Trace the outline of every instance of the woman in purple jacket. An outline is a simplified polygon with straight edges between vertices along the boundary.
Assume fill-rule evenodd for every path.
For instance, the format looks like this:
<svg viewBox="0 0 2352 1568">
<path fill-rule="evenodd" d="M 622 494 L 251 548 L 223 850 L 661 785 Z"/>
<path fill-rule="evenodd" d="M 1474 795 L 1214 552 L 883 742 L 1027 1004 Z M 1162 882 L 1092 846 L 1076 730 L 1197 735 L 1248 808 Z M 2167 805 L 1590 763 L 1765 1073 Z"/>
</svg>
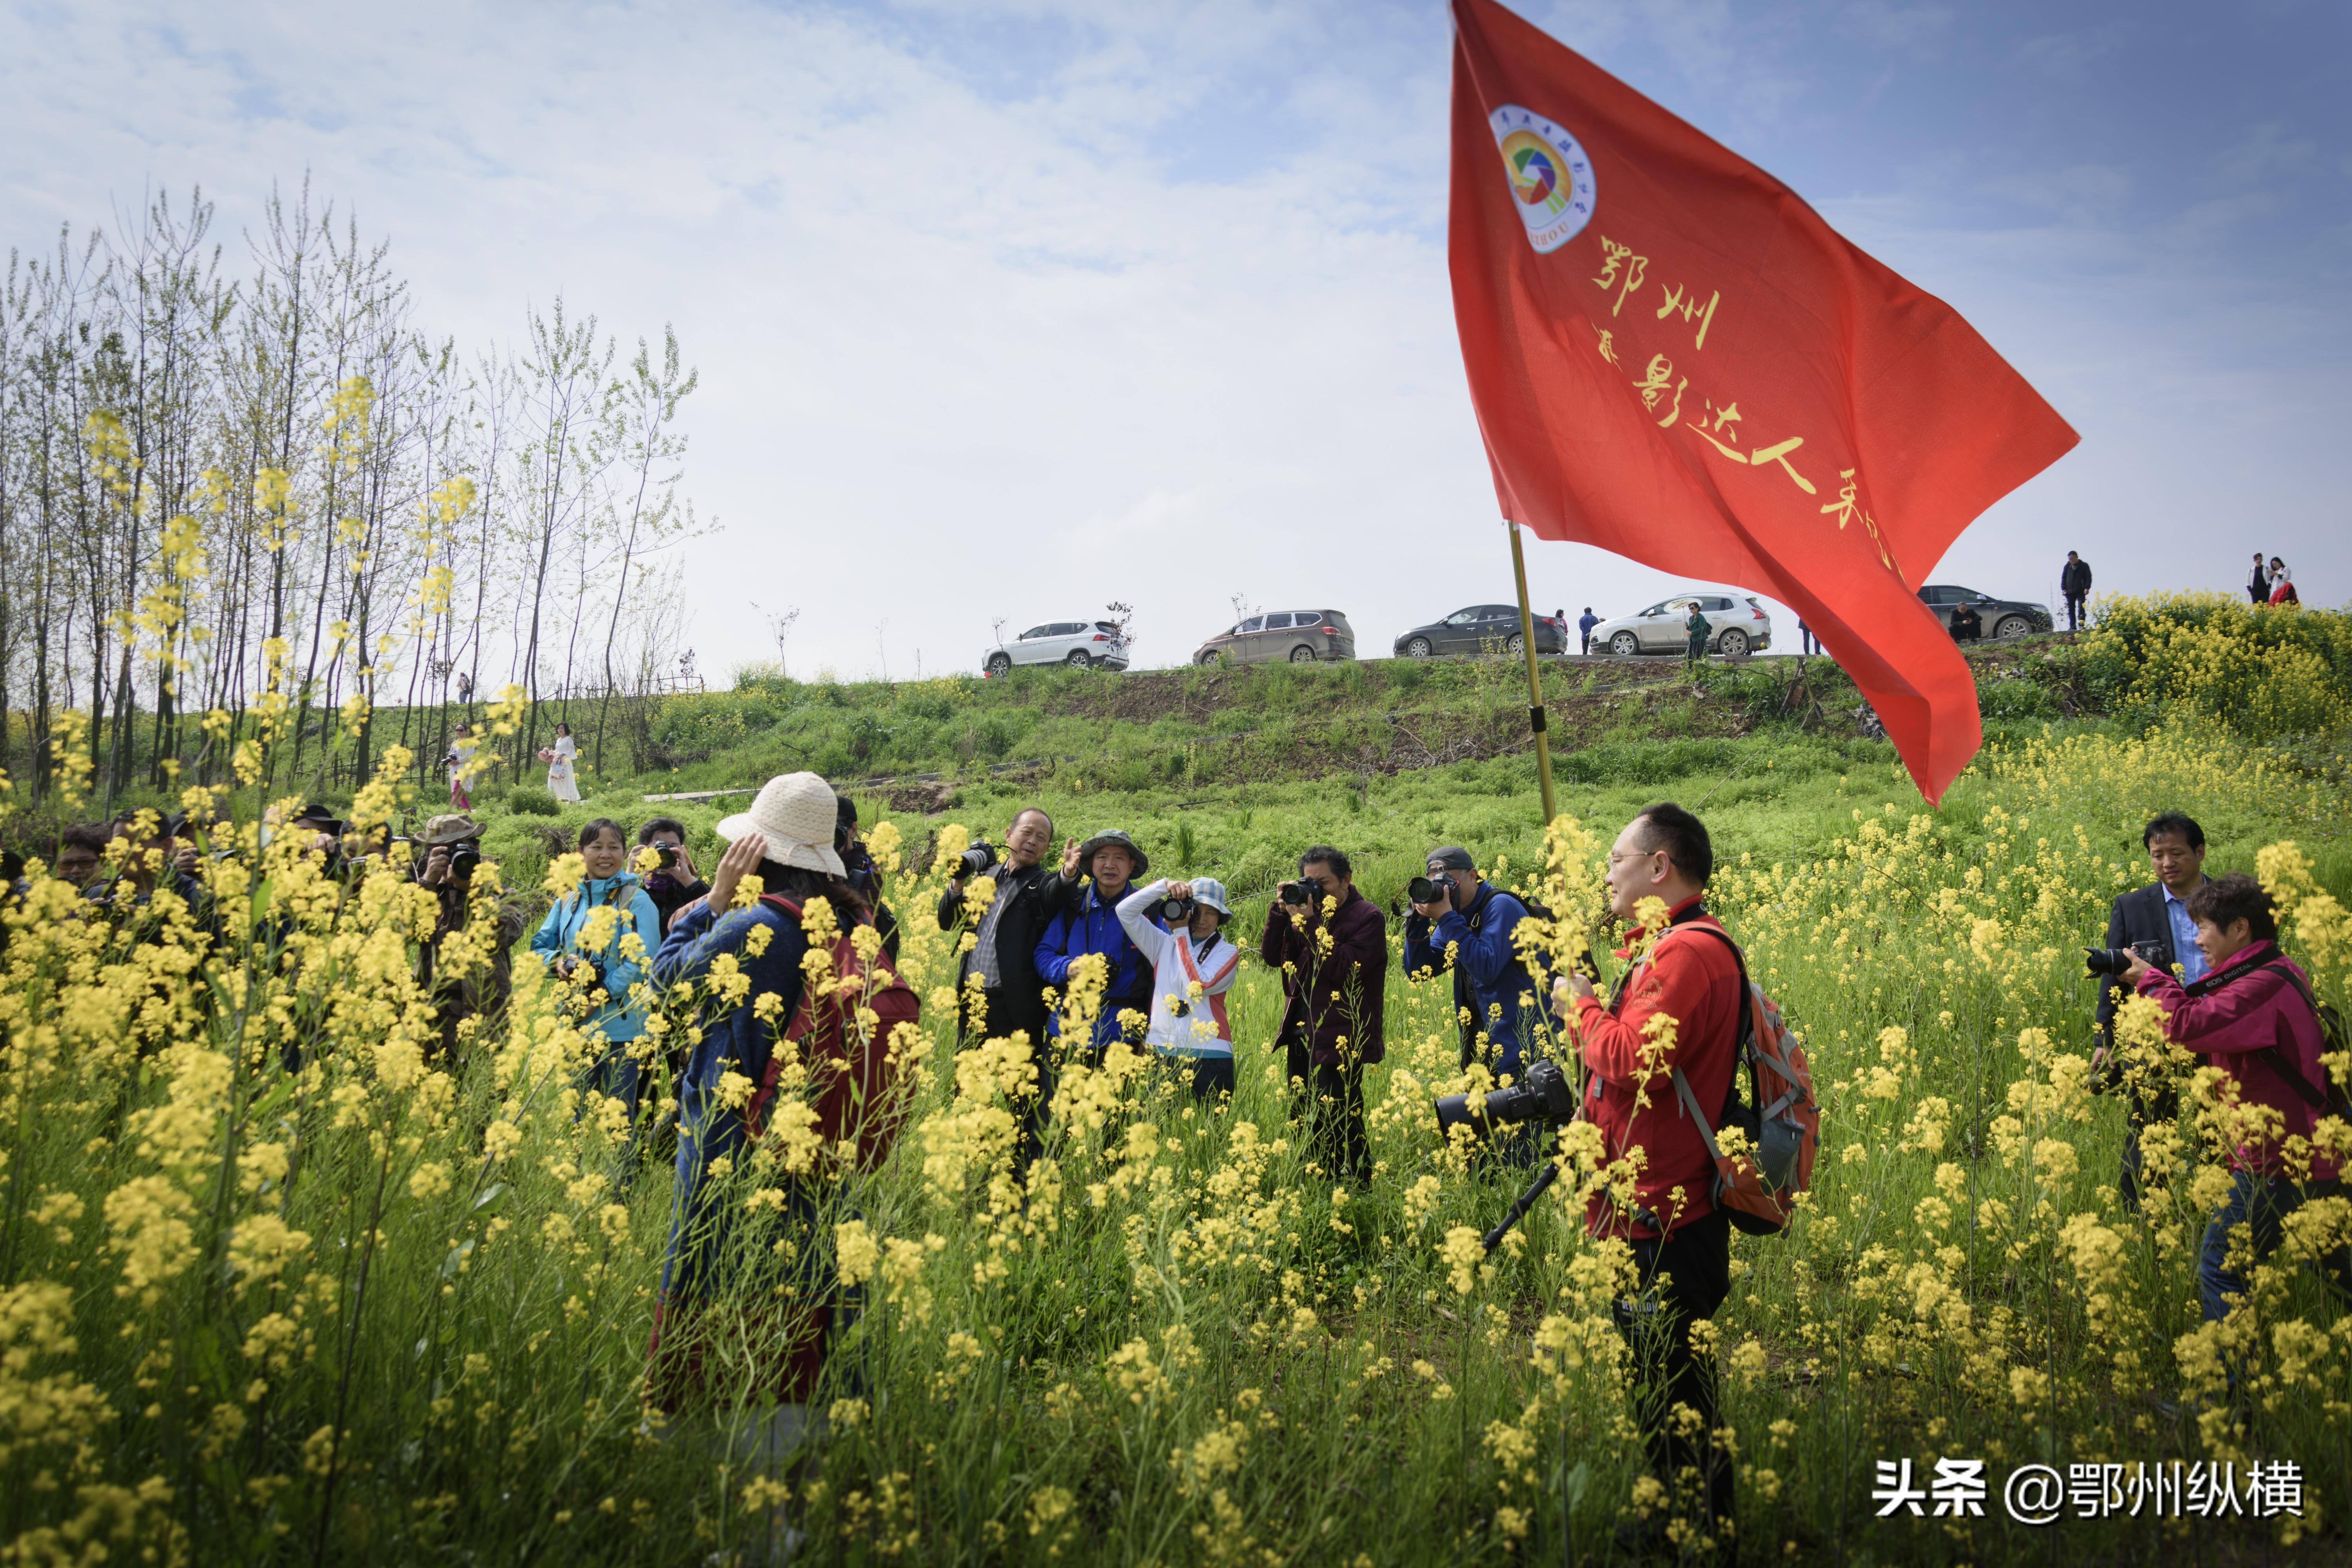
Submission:
<svg viewBox="0 0 2352 1568">
<path fill-rule="evenodd" d="M 2279 1247 L 2287 1217 L 2310 1197 L 2336 1191 L 2337 1163 L 2311 1146 L 2314 1129 L 2328 1112 L 2330 1079 L 2321 1058 L 2326 1044 L 2306 975 L 2279 952 L 2273 902 L 2254 878 L 2241 871 L 2210 881 L 2192 894 L 2185 905 L 2210 968 L 2205 976 L 2187 985 L 2136 956 L 2126 976 L 2165 1012 L 2167 1037 L 2219 1068 L 2234 1081 L 2239 1105 L 2263 1108 L 2242 1120 L 2243 1136 L 2233 1151 L 2231 1192 L 2205 1232 L 2200 1272 L 2204 1317 L 2218 1321 L 2247 1293 L 2246 1281 L 2231 1257 L 2232 1232 L 2246 1227 L 2252 1261 L 2259 1262 Z M 2340 1248 L 2324 1262 L 2339 1289 L 2352 1289 L 2352 1251 Z"/>
</svg>

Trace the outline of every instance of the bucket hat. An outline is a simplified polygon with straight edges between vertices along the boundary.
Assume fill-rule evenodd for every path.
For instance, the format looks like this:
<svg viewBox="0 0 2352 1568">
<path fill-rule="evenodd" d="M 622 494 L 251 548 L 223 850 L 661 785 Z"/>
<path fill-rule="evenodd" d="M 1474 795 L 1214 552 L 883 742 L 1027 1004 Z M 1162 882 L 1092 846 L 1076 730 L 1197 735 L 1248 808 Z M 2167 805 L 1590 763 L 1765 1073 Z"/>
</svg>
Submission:
<svg viewBox="0 0 2352 1568">
<path fill-rule="evenodd" d="M 427 820 L 423 837 L 416 841 L 420 847 L 427 848 L 454 844 L 469 839 L 478 839 L 482 834 L 481 826 L 467 816 L 452 814 L 433 816 Z"/>
<path fill-rule="evenodd" d="M 1081 843 L 1079 866 L 1082 873 L 1091 876 L 1091 863 L 1094 856 L 1100 847 L 1115 844 L 1127 850 L 1134 862 L 1131 878 L 1139 881 L 1146 876 L 1149 867 L 1148 858 L 1127 832 L 1119 829 L 1108 829 L 1097 834 Z"/>
<path fill-rule="evenodd" d="M 1190 883 L 1193 900 L 1216 910 L 1228 920 L 1234 918 L 1225 889 L 1220 880 L 1211 878 L 1192 878 Z"/>
<path fill-rule="evenodd" d="M 723 818 L 717 826 L 718 836 L 730 842 L 755 832 L 764 839 L 766 858 L 782 865 L 822 870 L 838 878 L 845 875 L 844 865 L 833 847 L 837 821 L 836 795 L 822 778 L 813 773 L 803 772 L 772 777 L 764 784 L 747 811 Z"/>
</svg>

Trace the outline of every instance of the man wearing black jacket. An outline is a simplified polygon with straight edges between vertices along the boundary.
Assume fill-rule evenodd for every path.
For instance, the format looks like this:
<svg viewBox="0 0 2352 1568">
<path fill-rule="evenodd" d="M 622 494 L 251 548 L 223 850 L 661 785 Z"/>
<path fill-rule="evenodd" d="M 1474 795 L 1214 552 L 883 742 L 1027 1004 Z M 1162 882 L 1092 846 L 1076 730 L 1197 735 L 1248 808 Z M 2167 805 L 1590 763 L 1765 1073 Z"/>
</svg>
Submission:
<svg viewBox="0 0 2352 1568">
<path fill-rule="evenodd" d="M 1329 1174 L 1369 1188 L 1372 1169 L 1364 1117 L 1363 1068 L 1384 1057 L 1384 997 L 1388 949 L 1386 919 L 1380 908 L 1353 889 L 1349 858 L 1336 847 L 1318 845 L 1301 855 L 1299 882 L 1288 885 L 1270 908 L 1260 947 L 1261 958 L 1281 976 L 1286 1002 L 1278 1038 L 1286 1052 L 1286 1078 L 1292 1086 L 1292 1121 L 1304 1121 L 1314 1111 L 1313 1156 Z"/>
<path fill-rule="evenodd" d="M 1054 826 L 1045 812 L 1032 806 L 1017 814 L 1007 830 L 1003 858 L 991 872 L 997 894 L 972 927 L 976 945 L 962 955 L 958 973 L 960 1047 L 1026 1030 L 1033 1046 L 1045 1040 L 1046 1020 L 1042 982 L 1034 967 L 1034 951 L 1048 922 L 1067 905 L 1080 880 L 1043 865 L 1043 858 L 1052 843 Z M 952 931 L 970 917 L 965 901 L 965 881 L 960 875 L 950 880 L 938 906 L 937 919 L 941 931 Z M 979 1034 L 969 1013 L 968 975 L 980 973 L 985 1006 L 984 1035 Z"/>
<path fill-rule="evenodd" d="M 2169 811 L 2149 821 L 2142 837 L 2157 881 L 2118 896 L 2112 908 L 2105 945 L 2112 949 L 2131 948 L 2161 971 L 2179 973 L 2184 984 L 2193 984 L 2206 973 L 2207 960 L 2195 940 L 2195 922 L 2187 915 L 2186 900 L 2205 883 L 2206 840 L 2200 826 L 2184 814 Z M 2141 1165 L 2140 1130 L 2151 1122 L 2173 1120 L 2179 1111 L 2178 1088 L 2168 1083 L 2130 1087 L 2119 1190 L 2126 1210 L 2137 1212 Z M 2120 1000 L 2130 990 L 2118 976 L 2101 975 L 2095 1021 L 2094 1083 L 2103 1088 L 2118 1081 L 2112 1025 Z"/>
<path fill-rule="evenodd" d="M 2079 631 L 2092 584 L 2092 574 L 2087 563 L 2080 558 L 2076 552 L 2069 551 L 2061 574 L 2060 584 L 2067 610 L 2070 632 Z"/>
</svg>

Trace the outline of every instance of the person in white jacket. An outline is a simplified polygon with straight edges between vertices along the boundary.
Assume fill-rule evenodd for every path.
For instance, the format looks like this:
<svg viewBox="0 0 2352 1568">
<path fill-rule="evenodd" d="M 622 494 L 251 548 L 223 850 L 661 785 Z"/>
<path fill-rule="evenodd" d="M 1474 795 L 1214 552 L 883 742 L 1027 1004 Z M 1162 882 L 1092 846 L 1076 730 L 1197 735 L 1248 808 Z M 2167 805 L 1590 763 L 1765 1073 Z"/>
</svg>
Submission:
<svg viewBox="0 0 2352 1568">
<path fill-rule="evenodd" d="M 1242 953 L 1220 931 L 1231 913 L 1225 890 L 1218 880 L 1205 878 L 1188 880 L 1158 880 L 1127 894 L 1116 910 L 1129 938 L 1153 969 L 1154 985 L 1146 1043 L 1154 1053 L 1171 1061 L 1192 1060 L 1194 1098 L 1209 1101 L 1220 1093 L 1230 1096 L 1234 1087 L 1233 1037 L 1224 999 L 1238 973 Z M 1174 900 L 1192 902 L 1189 921 L 1178 930 L 1165 930 L 1154 920 Z"/>
</svg>

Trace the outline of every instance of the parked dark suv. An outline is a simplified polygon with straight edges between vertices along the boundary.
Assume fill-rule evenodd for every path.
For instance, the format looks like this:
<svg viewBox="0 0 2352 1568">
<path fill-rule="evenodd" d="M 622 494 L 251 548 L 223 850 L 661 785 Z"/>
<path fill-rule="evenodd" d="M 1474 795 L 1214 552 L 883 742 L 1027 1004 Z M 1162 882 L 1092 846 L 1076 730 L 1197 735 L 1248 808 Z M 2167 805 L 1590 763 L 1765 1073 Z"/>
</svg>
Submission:
<svg viewBox="0 0 2352 1568">
<path fill-rule="evenodd" d="M 1955 585 L 1930 585 L 1919 589 L 1919 595 L 1949 630 L 1954 611 L 1964 603 L 1973 605 L 1983 625 L 1983 635 L 1990 639 L 2010 639 L 2053 631 L 2053 618 L 2046 605 L 2026 602 L 1999 600 L 1978 591 Z"/>
<path fill-rule="evenodd" d="M 1397 657 L 1425 658 L 1449 653 L 1477 654 L 1492 643 L 1507 655 L 1518 656 L 1524 651 L 1518 612 L 1515 604 L 1490 604 L 1465 607 L 1434 623 L 1412 629 L 1397 637 L 1393 647 Z M 1570 637 L 1568 624 L 1550 616 L 1536 614 L 1531 617 L 1538 654 L 1550 656 L 1564 655 Z"/>
<path fill-rule="evenodd" d="M 1204 641 L 1192 658 L 1196 664 L 1333 660 L 1351 660 L 1356 657 L 1353 633 L 1345 615 L 1327 609 L 1254 615 Z"/>
</svg>

